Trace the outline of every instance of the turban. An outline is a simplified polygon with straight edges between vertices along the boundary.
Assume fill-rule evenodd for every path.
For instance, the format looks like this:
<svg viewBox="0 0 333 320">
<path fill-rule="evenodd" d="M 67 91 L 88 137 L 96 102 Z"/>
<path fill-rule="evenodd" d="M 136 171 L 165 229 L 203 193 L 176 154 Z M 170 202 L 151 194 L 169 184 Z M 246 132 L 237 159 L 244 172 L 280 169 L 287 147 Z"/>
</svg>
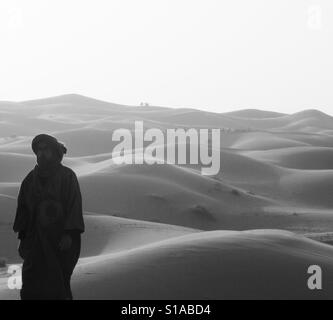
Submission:
<svg viewBox="0 0 333 320">
<path fill-rule="evenodd" d="M 66 146 L 62 142 L 58 141 L 55 137 L 45 134 L 40 134 L 36 136 L 35 136 L 33 140 L 32 139 L 32 144 L 31 146 L 34 153 L 37 154 L 37 150 L 39 142 L 43 142 L 48 145 L 51 149 L 55 151 L 56 154 L 59 158 L 61 162 L 62 159 L 64 154 L 66 154 L 67 150 Z"/>
</svg>

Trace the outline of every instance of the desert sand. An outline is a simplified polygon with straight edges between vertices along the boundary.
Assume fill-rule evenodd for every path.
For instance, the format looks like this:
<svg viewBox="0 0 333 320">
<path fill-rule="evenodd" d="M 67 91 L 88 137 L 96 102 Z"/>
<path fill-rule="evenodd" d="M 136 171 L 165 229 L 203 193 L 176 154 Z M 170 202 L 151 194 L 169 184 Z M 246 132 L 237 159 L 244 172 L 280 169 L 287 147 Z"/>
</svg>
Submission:
<svg viewBox="0 0 333 320">
<path fill-rule="evenodd" d="M 316 110 L 306 110 L 292 115 L 251 109 L 226 113 L 212 113 L 194 109 L 151 106 L 125 106 L 101 101 L 78 95 L 64 95 L 56 97 L 20 102 L 0 102 L 0 258 L 6 258 L 8 265 L 23 263 L 16 252 L 17 240 L 12 228 L 18 191 L 22 180 L 36 163 L 30 146 L 32 138 L 38 133 L 50 133 L 65 143 L 68 149 L 63 162 L 77 173 L 81 188 L 86 227 L 83 242 L 81 258 L 72 280 L 74 297 L 78 299 L 260 299 L 333 298 L 333 249 L 332 244 L 333 220 L 333 117 Z M 134 120 L 143 120 L 146 128 L 221 128 L 221 171 L 215 176 L 201 176 L 199 165 L 155 164 L 116 164 L 110 152 L 116 143 L 111 140 L 113 130 L 120 128 L 133 129 Z M 307 268 L 311 265 L 320 265 L 323 271 L 323 289 L 318 291 L 307 288 Z M 19 299 L 19 291 L 7 288 L 8 275 L 3 271 L 0 275 L 0 299 Z"/>
</svg>

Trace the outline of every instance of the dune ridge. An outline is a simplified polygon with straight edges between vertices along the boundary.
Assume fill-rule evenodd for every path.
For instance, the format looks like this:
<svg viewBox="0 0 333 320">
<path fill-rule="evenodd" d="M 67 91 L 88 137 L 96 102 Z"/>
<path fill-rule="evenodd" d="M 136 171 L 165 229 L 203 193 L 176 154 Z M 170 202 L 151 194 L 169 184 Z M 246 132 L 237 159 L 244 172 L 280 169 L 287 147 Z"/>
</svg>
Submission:
<svg viewBox="0 0 333 320">
<path fill-rule="evenodd" d="M 325 272 L 325 279 L 332 279 L 333 275 L 332 247 L 333 203 L 331 192 L 333 185 L 333 117 L 316 110 L 306 110 L 292 115 L 253 109 L 222 113 L 215 113 L 189 108 L 172 108 L 156 106 L 125 106 L 74 94 L 19 102 L 0 101 L 0 257 L 6 257 L 9 264 L 21 263 L 16 250 L 17 240 L 11 229 L 20 182 L 35 165 L 35 157 L 30 149 L 33 136 L 42 132 L 52 134 L 65 143 L 68 148 L 63 164 L 73 169 L 77 174 L 81 188 L 87 230 L 83 237 L 82 258 L 73 278 L 74 293 L 76 298 L 125 299 L 211 299 L 250 298 L 269 299 L 332 298 L 333 282 L 328 280 L 323 291 L 315 293 L 306 287 L 308 265 L 320 264 Z M 172 164 L 161 158 L 161 164 L 116 164 L 111 151 L 117 143 L 111 140 L 114 129 L 123 128 L 133 132 L 135 120 L 143 120 L 145 129 L 158 128 L 164 131 L 170 128 L 221 128 L 220 171 L 217 175 L 209 177 L 200 174 L 200 164 Z M 7 290 L 6 277 L 0 277 L 0 299 L 18 299 L 18 291 Z M 143 155 L 145 148 L 126 150 L 128 158 L 135 152 Z M 166 143 L 158 147 L 166 151 Z"/>
</svg>

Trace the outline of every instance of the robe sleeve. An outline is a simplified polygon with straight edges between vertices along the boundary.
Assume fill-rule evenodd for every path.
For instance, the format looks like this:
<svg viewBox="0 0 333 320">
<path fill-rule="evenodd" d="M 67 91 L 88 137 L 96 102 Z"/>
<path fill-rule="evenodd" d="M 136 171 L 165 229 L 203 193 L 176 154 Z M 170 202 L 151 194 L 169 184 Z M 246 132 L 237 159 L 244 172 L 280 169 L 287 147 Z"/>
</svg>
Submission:
<svg viewBox="0 0 333 320">
<path fill-rule="evenodd" d="M 82 202 L 82 197 L 78 180 L 76 174 L 73 172 L 71 172 L 66 190 L 67 195 L 66 196 L 65 220 L 64 227 L 64 232 L 75 230 L 83 233 L 85 229 L 83 217 Z"/>
<path fill-rule="evenodd" d="M 17 202 L 16 213 L 14 222 L 13 227 L 13 229 L 15 233 L 19 232 L 19 236 L 23 234 L 26 230 L 27 222 L 29 218 L 29 214 L 28 209 L 27 209 L 25 200 L 26 194 L 25 190 L 26 184 L 26 179 L 24 179 L 21 184 L 19 191 L 18 197 L 17 198 Z"/>
</svg>

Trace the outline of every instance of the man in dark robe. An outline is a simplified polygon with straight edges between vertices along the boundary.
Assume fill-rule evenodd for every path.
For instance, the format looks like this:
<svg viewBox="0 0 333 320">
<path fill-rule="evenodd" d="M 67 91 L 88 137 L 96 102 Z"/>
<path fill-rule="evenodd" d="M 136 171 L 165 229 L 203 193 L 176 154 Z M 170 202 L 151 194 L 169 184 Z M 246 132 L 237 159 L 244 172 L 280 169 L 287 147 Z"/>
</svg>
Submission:
<svg viewBox="0 0 333 320">
<path fill-rule="evenodd" d="M 21 299 L 73 299 L 70 284 L 71 276 L 79 258 L 81 247 L 81 234 L 84 230 L 81 193 L 76 174 L 73 170 L 61 164 L 64 155 L 67 151 L 66 147 L 54 137 L 46 134 L 39 134 L 32 140 L 32 149 L 37 157 L 37 163 L 24 179 L 19 191 L 16 214 L 13 230 L 18 233 L 19 242 L 19 253 L 23 260 Z"/>
</svg>

